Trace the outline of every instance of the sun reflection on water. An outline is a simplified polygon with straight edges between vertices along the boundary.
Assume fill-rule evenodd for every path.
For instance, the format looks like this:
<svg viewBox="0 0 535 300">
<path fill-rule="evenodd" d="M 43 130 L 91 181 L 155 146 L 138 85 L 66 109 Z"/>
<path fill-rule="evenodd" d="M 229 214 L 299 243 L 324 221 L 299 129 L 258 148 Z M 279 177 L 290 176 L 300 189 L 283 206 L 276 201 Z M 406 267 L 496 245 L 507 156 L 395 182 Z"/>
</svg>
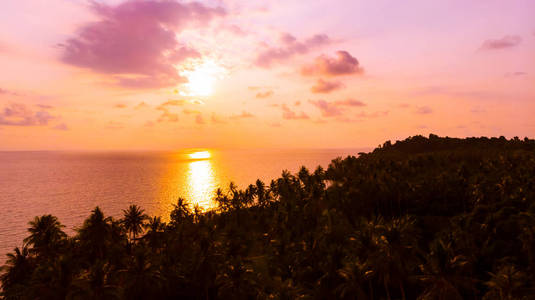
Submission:
<svg viewBox="0 0 535 300">
<path fill-rule="evenodd" d="M 209 158 L 211 157 L 210 152 L 206 151 L 202 151 L 198 152 L 190 153 L 189 157 L 196 160 L 188 162 L 187 181 L 187 199 L 190 203 L 192 208 L 197 205 L 203 210 L 209 209 L 214 206 L 213 199 L 214 192 L 217 187 L 217 183 L 216 176 L 213 164 Z"/>
</svg>

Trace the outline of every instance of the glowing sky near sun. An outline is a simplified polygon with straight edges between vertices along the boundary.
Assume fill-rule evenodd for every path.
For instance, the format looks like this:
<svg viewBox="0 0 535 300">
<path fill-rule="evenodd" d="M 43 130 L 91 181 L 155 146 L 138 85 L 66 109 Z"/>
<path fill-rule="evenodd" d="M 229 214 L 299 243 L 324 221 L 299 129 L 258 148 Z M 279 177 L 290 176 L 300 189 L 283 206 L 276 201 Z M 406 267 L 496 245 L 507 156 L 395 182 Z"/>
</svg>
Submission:
<svg viewBox="0 0 535 300">
<path fill-rule="evenodd" d="M 309 148 L 364 147 L 417 134 L 433 133 L 452 136 L 535 136 L 535 2 L 491 0 L 461 1 L 364 1 L 354 0 L 280 1 L 220 0 L 206 1 L 138 0 L 124 1 L 46 0 L 8 1 L 0 3 L 0 150 L 69 149 L 87 150 L 160 149 L 228 147 L 251 148 Z"/>
</svg>

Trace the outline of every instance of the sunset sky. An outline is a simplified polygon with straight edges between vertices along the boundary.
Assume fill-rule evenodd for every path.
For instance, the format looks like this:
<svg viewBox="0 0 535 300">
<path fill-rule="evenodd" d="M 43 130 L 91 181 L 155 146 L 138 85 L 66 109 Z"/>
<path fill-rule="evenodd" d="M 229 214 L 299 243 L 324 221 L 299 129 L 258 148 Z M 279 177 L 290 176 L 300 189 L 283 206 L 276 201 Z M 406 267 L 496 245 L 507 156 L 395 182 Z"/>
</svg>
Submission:
<svg viewBox="0 0 535 300">
<path fill-rule="evenodd" d="M 372 147 L 387 140 L 402 139 L 412 135 L 433 133 L 451 136 L 535 136 L 535 1 L 473 0 L 427 1 L 360 0 L 270 1 L 220 0 L 192 2 L 164 0 L 100 1 L 72 0 L 2 0 L 0 14 L 0 150 L 169 150 L 185 148 L 327 148 Z"/>
</svg>

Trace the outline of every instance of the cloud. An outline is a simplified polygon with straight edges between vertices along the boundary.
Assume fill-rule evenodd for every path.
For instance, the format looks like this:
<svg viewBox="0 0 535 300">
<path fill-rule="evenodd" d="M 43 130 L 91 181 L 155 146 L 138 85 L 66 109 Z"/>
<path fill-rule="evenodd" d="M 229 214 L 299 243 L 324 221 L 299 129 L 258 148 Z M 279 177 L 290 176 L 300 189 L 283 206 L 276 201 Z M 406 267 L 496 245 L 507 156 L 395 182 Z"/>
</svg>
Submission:
<svg viewBox="0 0 535 300">
<path fill-rule="evenodd" d="M 483 43 L 480 48 L 480 49 L 485 50 L 494 50 L 510 48 L 514 47 L 518 45 L 522 42 L 522 38 L 520 36 L 514 35 L 507 35 L 503 37 L 498 39 L 489 39 L 483 42 Z"/>
<path fill-rule="evenodd" d="M 8 90 L 0 88 L 0 95 L 6 95 L 15 96 L 19 96 L 19 94 L 10 90 Z"/>
<path fill-rule="evenodd" d="M 200 114 L 200 111 L 196 110 L 185 109 L 184 108 L 183 113 L 188 115 L 191 114 Z"/>
<path fill-rule="evenodd" d="M 320 110 L 323 117 L 330 117 L 337 116 L 342 114 L 342 111 L 334 104 L 323 100 L 320 100 L 316 101 L 308 101 L 315 106 Z"/>
<path fill-rule="evenodd" d="M 40 104 L 36 104 L 35 106 L 41 109 L 53 109 L 54 107 L 50 105 Z"/>
<path fill-rule="evenodd" d="M 279 63 L 291 58 L 296 55 L 301 54 L 306 54 L 311 50 L 318 47 L 330 44 L 332 41 L 327 35 L 319 34 L 313 36 L 301 42 L 299 41 L 293 36 L 287 33 L 285 33 L 280 36 L 280 42 L 282 45 L 278 47 L 268 47 L 259 53 L 255 61 L 256 66 L 267 68 L 275 63 Z"/>
<path fill-rule="evenodd" d="M 374 118 L 386 116 L 389 114 L 389 111 L 375 111 L 377 112 L 369 113 L 365 112 L 361 112 L 357 114 L 356 115 L 357 118 Z"/>
<path fill-rule="evenodd" d="M 169 100 L 159 105 L 156 109 L 161 110 L 167 110 L 167 107 L 170 106 L 181 106 L 185 104 L 186 102 L 186 100 Z"/>
<path fill-rule="evenodd" d="M 238 26 L 234 24 L 233 24 L 222 27 L 221 28 L 232 33 L 238 36 L 243 37 L 248 35 L 249 33 Z"/>
<path fill-rule="evenodd" d="M 310 65 L 304 66 L 301 71 L 302 75 L 306 76 L 317 75 L 332 76 L 336 76 L 354 74 L 359 74 L 364 72 L 359 62 L 356 58 L 352 56 L 346 51 L 337 51 L 335 57 L 331 57 L 324 55 L 322 55 L 316 58 L 314 63 Z"/>
<path fill-rule="evenodd" d="M 116 104 L 115 103 L 114 108 L 126 108 L 127 106 L 127 105 L 120 103 Z"/>
<path fill-rule="evenodd" d="M 147 107 L 149 107 L 147 106 L 149 105 L 144 102 L 140 102 L 139 104 L 135 106 L 135 109 L 141 109 Z"/>
<path fill-rule="evenodd" d="M 227 122 L 225 121 L 215 113 L 212 113 L 210 119 L 212 123 L 217 124 L 224 124 Z"/>
<path fill-rule="evenodd" d="M 353 99 L 349 98 L 350 99 L 335 101 L 335 105 L 342 106 L 346 106 L 361 107 L 366 106 L 366 104 L 358 100 Z"/>
<path fill-rule="evenodd" d="M 259 92 L 256 94 L 256 98 L 266 98 L 271 96 L 275 93 L 271 90 L 264 92 Z"/>
<path fill-rule="evenodd" d="M 195 122 L 198 124 L 205 124 L 205 122 L 201 114 L 197 114 L 195 118 Z"/>
<path fill-rule="evenodd" d="M 164 121 L 173 122 L 177 122 L 179 121 L 178 114 L 169 112 L 168 110 L 164 110 L 162 114 L 157 120 L 157 122 L 166 122 Z"/>
<path fill-rule="evenodd" d="M 210 8 L 198 2 L 181 3 L 174 1 L 145 0 L 147 1 L 127 1 L 121 4 L 114 6 L 92 1 L 90 6 L 99 19 L 95 22 L 89 23 L 80 28 L 75 36 L 58 45 L 63 49 L 62 58 L 63 62 L 79 67 L 87 68 L 95 72 L 109 74 L 121 85 L 134 88 L 147 88 L 171 86 L 186 81 L 178 73 L 174 66 L 189 58 L 195 58 L 201 56 L 196 50 L 180 44 L 175 34 L 192 25 L 200 26 L 206 24 L 213 18 L 225 15 L 224 8 Z"/>
<path fill-rule="evenodd" d="M 298 114 L 291 110 L 290 109 L 286 104 L 282 104 L 281 108 L 282 108 L 283 113 L 282 115 L 283 119 L 290 120 L 309 119 L 309 116 L 303 112 L 301 112 Z"/>
<path fill-rule="evenodd" d="M 517 72 L 509 72 L 505 74 L 505 77 L 511 78 L 512 77 L 523 77 L 527 75 L 527 73 L 525 72 L 519 71 L 515 71 Z"/>
<path fill-rule="evenodd" d="M 57 117 L 52 116 L 48 111 L 44 110 L 33 111 L 25 105 L 20 103 L 9 103 L 0 113 L 0 125 L 11 126 L 43 126 L 48 125 L 49 122 Z"/>
<path fill-rule="evenodd" d="M 341 82 L 335 81 L 326 81 L 322 79 L 318 79 L 315 85 L 311 87 L 311 92 L 316 93 L 329 93 L 333 91 L 344 87 L 344 86 Z"/>
<path fill-rule="evenodd" d="M 426 106 L 423 106 L 416 108 L 415 113 L 420 114 L 431 114 L 433 111 L 430 107 Z"/>
<path fill-rule="evenodd" d="M 254 117 L 254 115 L 248 112 L 244 111 L 242 111 L 241 114 L 237 115 L 233 115 L 229 118 L 233 119 L 237 119 L 252 118 Z"/>
<path fill-rule="evenodd" d="M 53 127 L 52 128 L 56 130 L 60 130 L 65 131 L 69 130 L 69 128 L 65 123 L 61 123 Z"/>
</svg>

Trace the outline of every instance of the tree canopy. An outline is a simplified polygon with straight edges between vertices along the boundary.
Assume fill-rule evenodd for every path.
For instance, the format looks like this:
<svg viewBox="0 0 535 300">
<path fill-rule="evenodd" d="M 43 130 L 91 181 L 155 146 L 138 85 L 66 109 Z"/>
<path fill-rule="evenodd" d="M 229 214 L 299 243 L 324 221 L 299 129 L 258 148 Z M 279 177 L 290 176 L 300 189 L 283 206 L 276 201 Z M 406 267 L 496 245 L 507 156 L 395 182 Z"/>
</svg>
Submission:
<svg viewBox="0 0 535 300">
<path fill-rule="evenodd" d="M 242 190 L 231 184 L 228 190 L 219 190 L 215 198 L 219 208 L 204 212 L 190 206 L 186 199 L 178 199 L 167 223 L 159 217 L 147 217 L 142 209 L 133 205 L 124 211 L 124 219 L 107 218 L 97 206 L 73 236 L 66 236 L 58 219 L 49 215 L 37 217 L 29 223 L 29 234 L 22 246 L 9 254 L 0 279 L 3 285 L 2 298 L 8 299 L 296 299 L 535 299 L 535 237 L 535 141 L 530 139 L 480 138 L 446 138 L 430 135 L 413 137 L 395 143 L 387 142 L 369 153 L 334 159 L 326 170 L 320 167 L 312 172 L 303 167 L 297 174 L 284 173 L 268 185 L 259 180 Z"/>
</svg>

